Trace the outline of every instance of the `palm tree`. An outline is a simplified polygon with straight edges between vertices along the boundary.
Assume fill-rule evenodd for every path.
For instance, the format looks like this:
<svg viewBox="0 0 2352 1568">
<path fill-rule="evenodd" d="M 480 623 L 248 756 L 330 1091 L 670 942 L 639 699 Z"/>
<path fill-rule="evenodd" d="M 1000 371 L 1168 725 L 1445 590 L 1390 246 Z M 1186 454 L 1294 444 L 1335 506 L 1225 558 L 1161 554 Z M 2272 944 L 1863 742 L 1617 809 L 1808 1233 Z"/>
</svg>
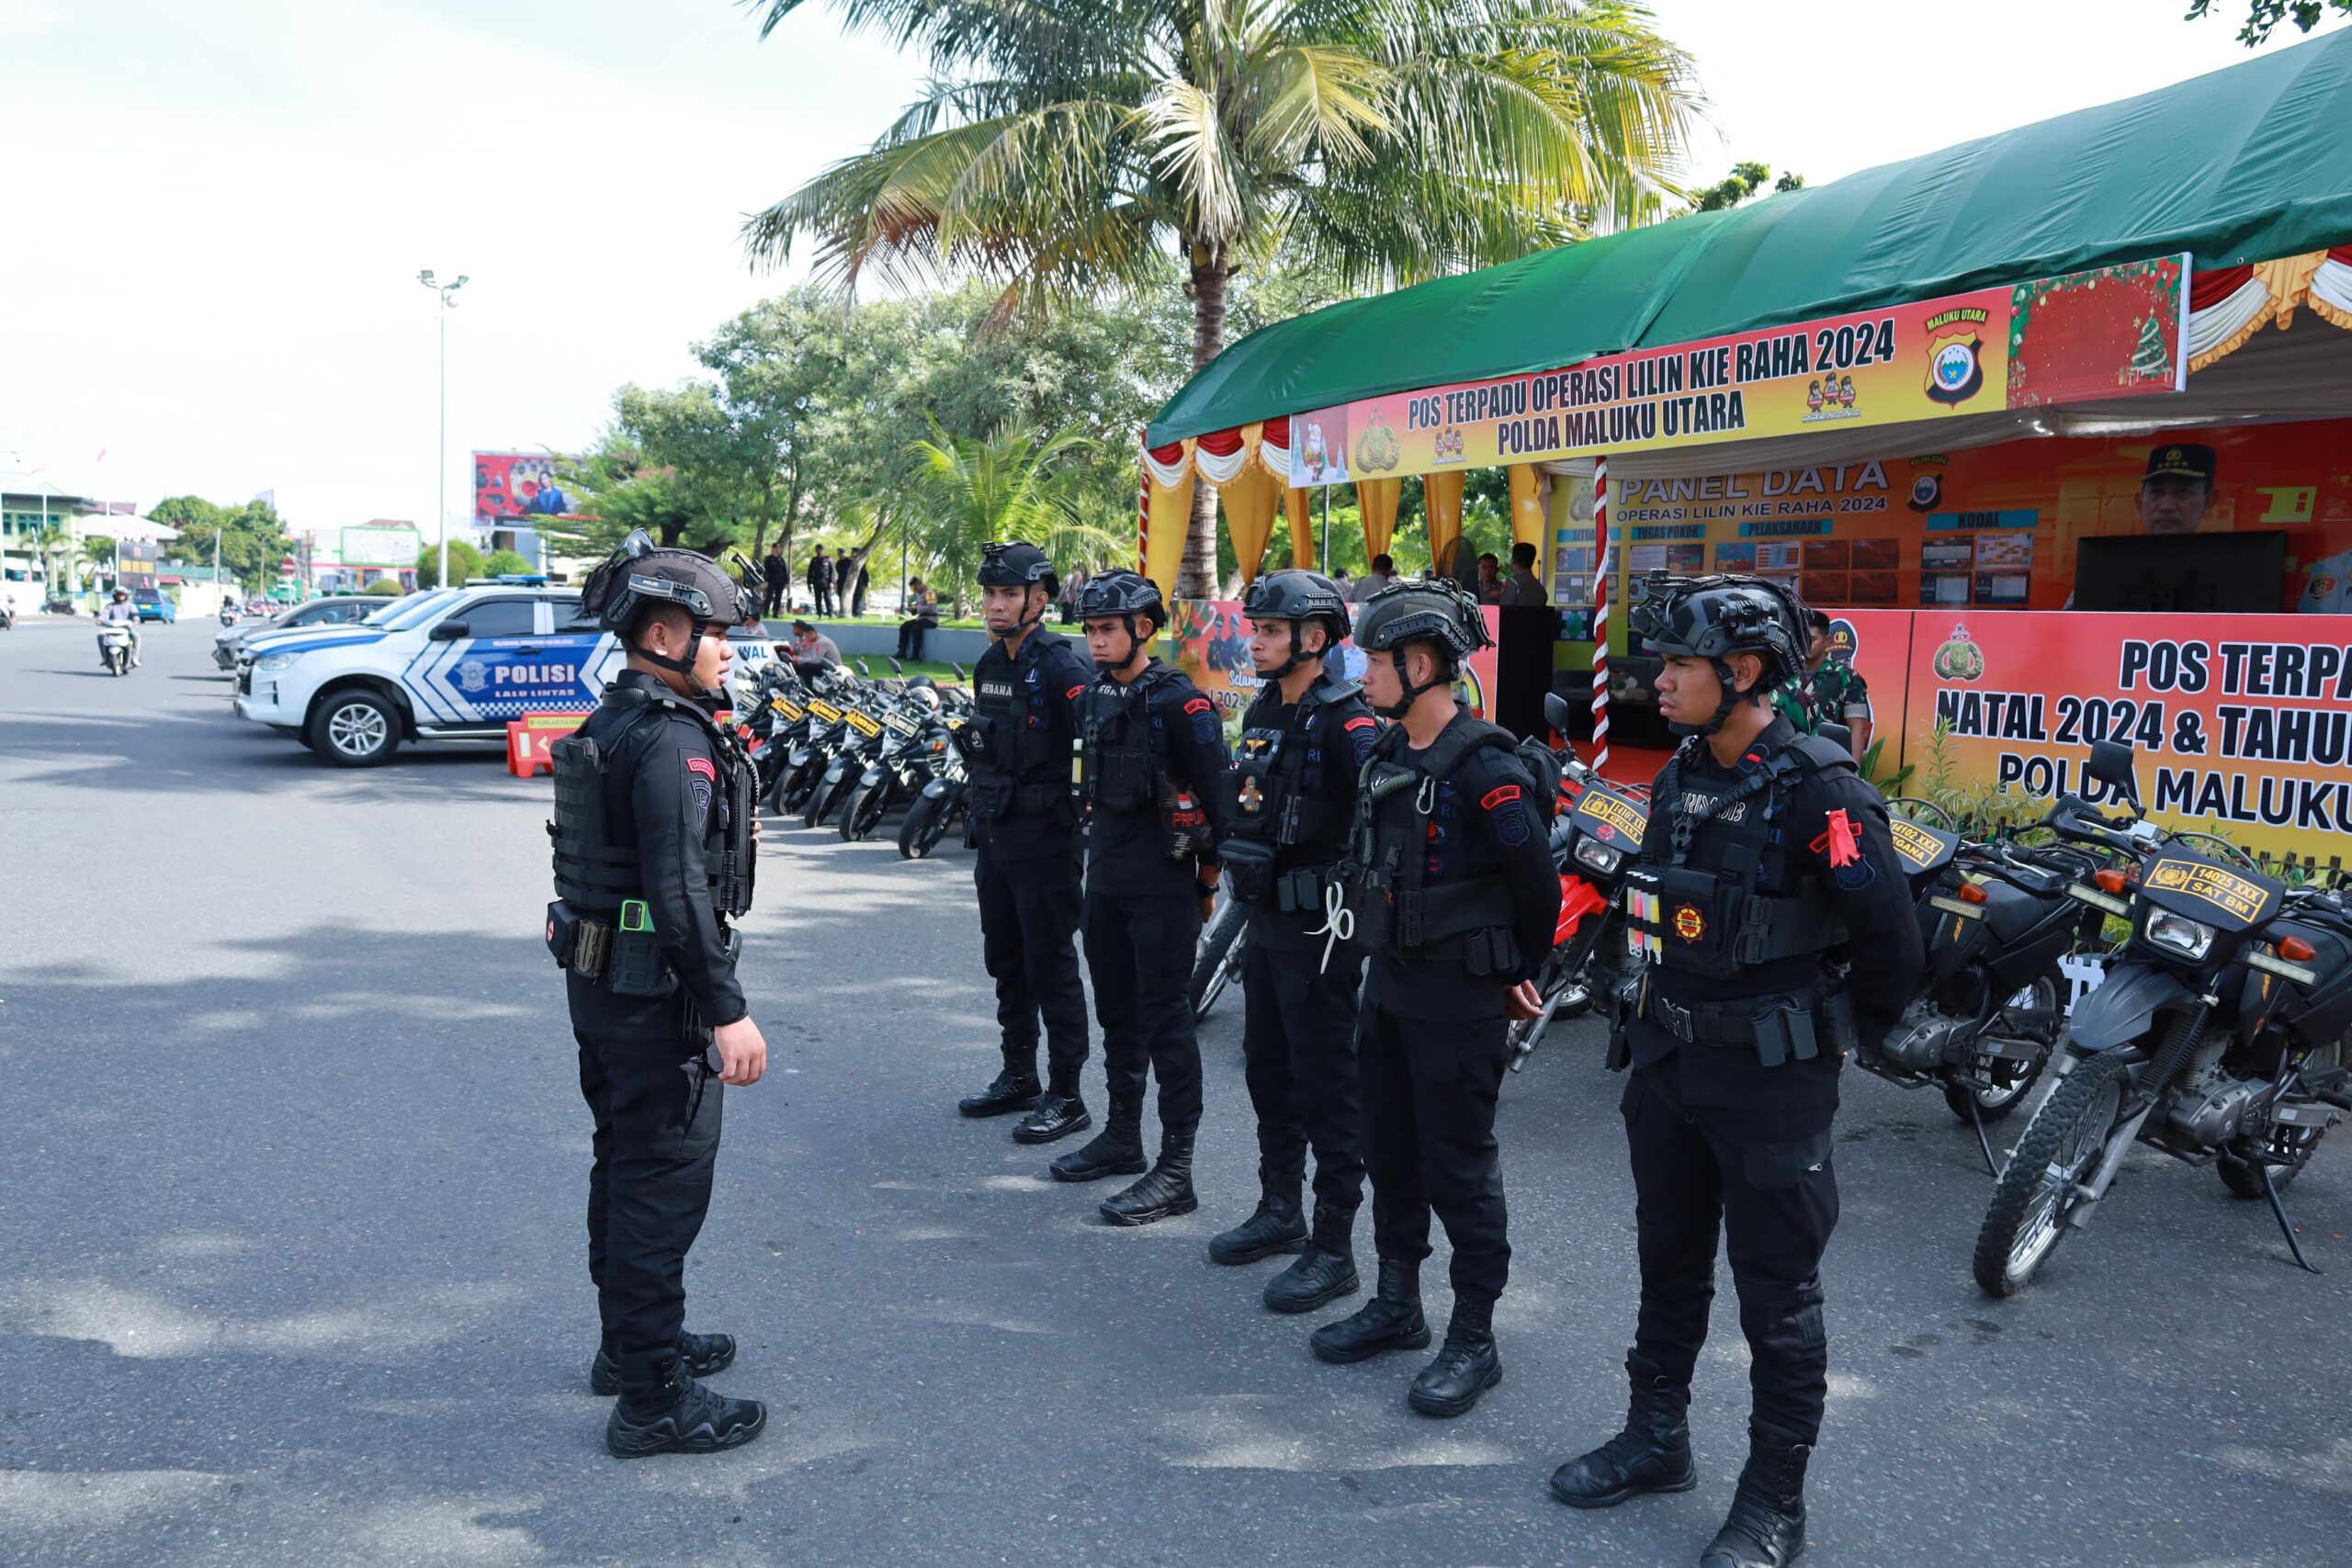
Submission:
<svg viewBox="0 0 2352 1568">
<path fill-rule="evenodd" d="M 831 0 L 850 29 L 876 31 L 926 51 L 935 81 L 865 152 L 843 160 L 744 224 L 753 258 L 782 262 L 803 235 L 815 243 L 820 273 L 849 285 L 869 269 L 899 280 L 977 273 L 1005 280 L 1001 311 L 1161 280 L 1170 249 L 1181 258 L 1193 313 L 1195 369 L 1222 350 L 1230 279 L 1279 255 L 1355 288 L 1380 288 L 1505 260 L 1600 230 L 1660 217 L 1681 198 L 1674 185 L 1697 101 L 1687 58 L 1635 6 L 1598 0 Z M 1179 585 L 1204 593 L 1215 577 L 1214 494 L 1200 487 Z M 746 0 L 763 12 L 763 37 L 802 6 L 804 0 Z"/>
<path fill-rule="evenodd" d="M 1045 436 L 1020 423 L 1004 425 L 982 437 L 951 434 L 933 420 L 930 436 L 911 443 L 909 449 L 928 525 L 917 525 L 917 538 L 955 590 L 955 612 L 961 614 L 987 541 L 1016 538 L 1039 544 L 1058 560 L 1125 547 L 1125 543 L 1083 513 L 1081 459 L 1093 452 L 1093 441 L 1070 429 Z"/>
<path fill-rule="evenodd" d="M 47 598 L 73 598 L 75 585 L 68 579 L 74 568 L 84 557 L 83 544 L 69 525 L 62 523 L 51 523 L 36 528 L 30 543 L 44 564 Z"/>
</svg>

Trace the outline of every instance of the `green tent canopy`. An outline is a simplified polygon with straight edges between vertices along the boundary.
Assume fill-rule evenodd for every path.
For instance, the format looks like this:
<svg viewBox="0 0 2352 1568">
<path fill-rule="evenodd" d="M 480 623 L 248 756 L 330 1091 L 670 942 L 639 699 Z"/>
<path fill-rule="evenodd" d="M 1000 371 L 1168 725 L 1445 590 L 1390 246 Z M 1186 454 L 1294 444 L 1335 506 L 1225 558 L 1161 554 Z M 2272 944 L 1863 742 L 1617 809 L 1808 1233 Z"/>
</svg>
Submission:
<svg viewBox="0 0 2352 1568">
<path fill-rule="evenodd" d="M 2191 81 L 1742 206 L 1610 235 L 1375 298 L 1348 301 L 1261 330 L 1234 344 L 1193 378 L 1148 427 L 1149 446 L 1386 393 L 1567 367 L 1596 355 L 1681 343 L 2188 251 L 2198 269 L 2243 265 L 2341 243 L 2352 231 L 2352 29 L 2343 29 Z"/>
</svg>

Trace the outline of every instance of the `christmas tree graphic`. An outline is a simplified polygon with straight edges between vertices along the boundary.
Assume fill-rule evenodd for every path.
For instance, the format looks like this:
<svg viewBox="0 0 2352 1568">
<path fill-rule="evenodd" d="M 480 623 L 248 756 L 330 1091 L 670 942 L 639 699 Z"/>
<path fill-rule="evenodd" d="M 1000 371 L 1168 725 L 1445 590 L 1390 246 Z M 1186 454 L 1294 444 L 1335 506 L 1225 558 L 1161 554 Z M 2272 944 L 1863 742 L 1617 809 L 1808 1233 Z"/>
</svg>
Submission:
<svg viewBox="0 0 2352 1568">
<path fill-rule="evenodd" d="M 2153 315 L 2144 319 L 2137 344 L 2130 360 L 2129 368 L 2133 377 L 2145 379 L 2170 379 L 2173 368 L 2173 357 L 2164 343 L 2161 326 L 2157 319 Z"/>
</svg>

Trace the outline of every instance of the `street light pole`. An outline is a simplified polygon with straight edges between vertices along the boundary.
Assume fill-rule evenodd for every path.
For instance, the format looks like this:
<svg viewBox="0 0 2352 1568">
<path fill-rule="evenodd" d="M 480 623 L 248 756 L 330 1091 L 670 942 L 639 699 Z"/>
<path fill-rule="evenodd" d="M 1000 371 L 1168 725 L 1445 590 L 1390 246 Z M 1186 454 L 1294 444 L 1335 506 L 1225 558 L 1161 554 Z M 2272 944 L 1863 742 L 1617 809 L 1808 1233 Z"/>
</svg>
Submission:
<svg viewBox="0 0 2352 1568">
<path fill-rule="evenodd" d="M 440 539 L 437 583 L 442 588 L 448 588 L 448 529 L 446 496 L 447 466 L 446 327 L 447 311 L 455 306 L 454 296 L 469 279 L 463 274 L 446 286 L 438 283 L 432 268 L 419 272 L 417 281 L 437 294 L 441 309 L 436 313 L 439 344 L 438 363 L 439 427 L 436 501 Z"/>
</svg>

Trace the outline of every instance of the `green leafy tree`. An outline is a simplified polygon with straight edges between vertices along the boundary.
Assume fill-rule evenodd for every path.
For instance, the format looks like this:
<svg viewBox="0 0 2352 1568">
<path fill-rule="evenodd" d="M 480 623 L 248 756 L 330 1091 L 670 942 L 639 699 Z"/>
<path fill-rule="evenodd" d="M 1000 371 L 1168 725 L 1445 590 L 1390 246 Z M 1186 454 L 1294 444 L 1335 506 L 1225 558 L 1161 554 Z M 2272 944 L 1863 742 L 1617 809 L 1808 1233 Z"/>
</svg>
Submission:
<svg viewBox="0 0 2352 1568">
<path fill-rule="evenodd" d="M 367 584 L 361 591 L 364 594 L 389 597 L 401 597 L 406 591 L 397 578 L 384 577 Z"/>
<path fill-rule="evenodd" d="M 2341 15 L 2352 15 L 2352 0 L 2247 0 L 2247 15 L 2237 37 L 2250 49 L 2266 41 L 2281 23 L 2292 24 L 2301 33 L 2310 33 L 2332 11 Z M 2184 19 L 2199 20 L 2211 14 L 2214 0 L 2193 0 Z"/>
<path fill-rule="evenodd" d="M 179 531 L 179 536 L 166 545 L 164 558 L 186 565 L 210 565 L 214 559 L 216 535 L 221 569 L 249 592 L 258 592 L 263 584 L 274 580 L 279 564 L 295 547 L 280 516 L 270 503 L 256 500 L 232 505 L 215 503 L 191 494 L 164 499 L 151 509 L 149 516 Z"/>
<path fill-rule="evenodd" d="M 985 542 L 1016 538 L 1038 544 L 1061 560 L 1074 559 L 1108 547 L 1116 540 L 1088 520 L 1081 507 L 1077 465 L 1091 445 L 1086 437 L 1069 430 L 1045 436 L 1022 424 L 1008 425 L 981 437 L 953 434 L 934 422 L 931 434 L 910 445 L 923 521 L 916 525 L 928 562 L 961 614 L 974 581 Z"/>
<path fill-rule="evenodd" d="M 800 238 L 814 242 L 821 275 L 847 284 L 871 269 L 891 278 L 978 274 L 1001 282 L 999 313 L 1159 284 L 1172 254 L 1191 315 L 1191 365 L 1204 366 L 1224 346 L 1233 279 L 1281 255 L 1352 288 L 1380 288 L 1513 258 L 1587 232 L 1666 215 L 1695 102 L 1687 57 L 1635 6 L 1566 0 L 831 0 L 850 29 L 876 31 L 925 51 L 935 81 L 866 152 L 840 162 L 744 225 L 753 256 L 782 262 Z M 1200 486 L 1178 591 L 1208 592 L 1215 563 L 1214 492 Z M 805 0 L 758 0 L 764 37 Z"/>
<path fill-rule="evenodd" d="M 1747 160 L 1735 164 L 1732 173 L 1724 179 L 1697 193 L 1687 212 L 1721 210 L 1737 206 L 1756 194 L 1770 179 L 1776 194 L 1804 187 L 1804 175 L 1786 170 L 1775 179 L 1769 164 Z"/>
<path fill-rule="evenodd" d="M 465 540 L 452 539 L 447 543 L 447 557 L 452 582 L 459 584 L 486 574 L 483 558 L 474 546 Z M 440 548 L 436 546 L 423 551 L 416 570 L 416 581 L 420 590 L 439 587 Z"/>
<path fill-rule="evenodd" d="M 482 575 L 493 577 L 529 575 L 536 570 L 533 564 L 518 552 L 509 549 L 500 549 L 492 552 L 483 563 Z"/>
</svg>

